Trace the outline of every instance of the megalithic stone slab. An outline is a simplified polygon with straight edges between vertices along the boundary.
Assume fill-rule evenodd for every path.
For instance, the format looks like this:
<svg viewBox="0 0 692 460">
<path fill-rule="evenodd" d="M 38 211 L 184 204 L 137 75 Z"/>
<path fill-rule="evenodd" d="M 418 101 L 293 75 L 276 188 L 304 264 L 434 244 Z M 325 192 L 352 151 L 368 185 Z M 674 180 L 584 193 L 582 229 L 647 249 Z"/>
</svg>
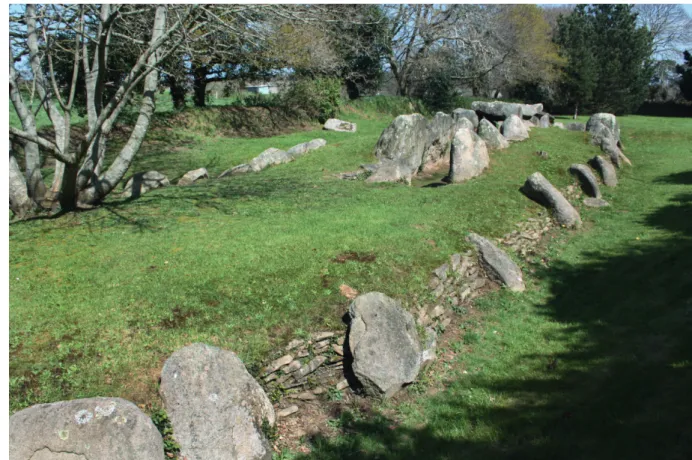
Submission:
<svg viewBox="0 0 692 460">
<path fill-rule="evenodd" d="M 162 437 L 150 418 L 131 402 L 118 398 L 96 397 L 36 405 L 20 411 L 12 415 L 9 420 L 9 460 L 53 460 L 82 459 L 97 460 L 126 459 L 159 460 L 165 458 Z"/>
<path fill-rule="evenodd" d="M 612 163 L 608 161 L 604 158 L 597 155 L 589 161 L 589 165 L 597 171 L 600 175 L 604 184 L 609 187 L 613 187 L 617 186 L 618 182 L 616 170 Z"/>
<path fill-rule="evenodd" d="M 551 211 L 558 223 L 570 228 L 577 228 L 581 227 L 581 220 L 579 214 L 576 210 L 564 197 L 539 171 L 529 176 L 526 181 L 521 190 L 526 196 L 540 203 Z"/>
<path fill-rule="evenodd" d="M 581 164 L 572 164 L 569 168 L 569 173 L 576 177 L 579 182 L 583 192 L 589 196 L 595 198 L 600 198 L 601 194 L 596 177 L 594 175 L 588 166 Z"/>
<path fill-rule="evenodd" d="M 377 291 L 358 296 L 351 304 L 349 310 L 351 322 L 349 330 L 348 343 L 353 360 L 353 372 L 368 395 L 385 398 L 391 397 L 405 385 L 411 383 L 416 379 L 421 367 L 421 347 L 416 326 L 412 315 L 402 308 L 399 302 Z"/>
<path fill-rule="evenodd" d="M 513 115 L 505 119 L 501 129 L 503 135 L 507 140 L 514 141 L 520 141 L 528 138 L 529 136 L 528 130 L 525 124 L 521 118 L 517 115 Z"/>
<path fill-rule="evenodd" d="M 492 243 L 487 239 L 474 233 L 470 233 L 467 238 L 471 242 L 476 246 L 479 254 L 479 260 L 481 265 L 489 276 L 505 285 L 508 289 L 518 292 L 524 292 L 525 286 L 521 270 L 517 265 L 507 254 Z"/>
<path fill-rule="evenodd" d="M 273 425 L 276 419 L 272 404 L 262 388 L 247 371 L 243 363 L 233 352 L 200 343 L 196 343 L 185 347 L 172 354 L 164 364 L 161 375 L 160 392 L 177 441 L 181 447 L 180 457 L 190 460 L 224 460 L 229 459 L 270 460 L 272 456 L 272 449 L 262 430 L 264 422 Z"/>
<path fill-rule="evenodd" d="M 481 174 L 489 166 L 489 157 L 487 147 L 484 140 L 470 129 L 466 127 L 458 129 L 452 141 L 449 178 L 450 182 L 455 183 L 459 183 Z"/>
<path fill-rule="evenodd" d="M 492 150 L 497 150 L 504 149 L 509 147 L 509 142 L 491 122 L 486 119 L 482 119 L 478 125 L 478 135 L 485 141 L 488 148 Z"/>
</svg>

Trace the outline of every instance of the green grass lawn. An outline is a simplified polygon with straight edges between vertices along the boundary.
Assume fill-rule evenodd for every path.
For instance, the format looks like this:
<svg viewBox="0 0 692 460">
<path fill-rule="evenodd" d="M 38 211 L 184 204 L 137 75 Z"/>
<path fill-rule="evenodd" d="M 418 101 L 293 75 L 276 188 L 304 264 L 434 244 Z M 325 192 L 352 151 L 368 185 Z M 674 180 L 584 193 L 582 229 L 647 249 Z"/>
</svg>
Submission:
<svg viewBox="0 0 692 460">
<path fill-rule="evenodd" d="M 378 114 L 364 105 L 345 109 L 341 117 L 358 123 L 358 134 L 325 132 L 318 129 L 270 138 L 243 139 L 208 136 L 181 127 L 173 132 L 152 132 L 131 172 L 156 169 L 175 179 L 190 169 L 206 166 L 213 176 L 272 147 L 284 148 L 321 136 L 329 145 L 290 163 L 248 175 L 153 191 L 134 201 L 112 198 L 100 209 L 48 219 L 14 223 L 10 225 L 10 399 L 12 411 L 39 402 L 100 395 L 117 395 L 141 404 L 156 400 L 157 375 L 165 358 L 187 343 L 203 341 L 237 352 L 252 370 L 271 348 L 305 332 L 338 327 L 348 304 L 337 289 L 343 282 L 362 292 L 379 291 L 400 299 L 426 295 L 428 274 L 452 253 L 469 248 L 463 237 L 470 230 L 494 238 L 515 229 L 514 224 L 543 211 L 518 191 L 528 175 L 539 170 L 559 188 L 572 182 L 566 168 L 599 152 L 581 132 L 533 129 L 530 139 L 492 155 L 488 172 L 463 184 L 429 188 L 339 180 L 333 175 L 372 161 L 376 139 L 393 116 Z M 484 313 L 480 335 L 454 346 L 458 357 L 431 379 L 445 385 L 440 393 L 414 398 L 398 408 L 396 421 L 381 417 L 355 418 L 345 428 L 348 436 L 314 441 L 312 458 L 650 458 L 685 458 L 692 450 L 692 420 L 689 413 L 692 378 L 692 186 L 692 120 L 620 117 L 626 151 L 635 166 L 620 171 L 620 186 L 602 191 L 612 208 L 581 209 L 584 229 L 564 232 L 548 249 L 549 267 L 529 277 L 527 293 L 498 292 L 477 302 Z M 345 251 L 370 252 L 377 256 L 373 263 L 333 263 L 332 258 Z M 535 156 L 537 149 L 549 152 L 548 161 Z M 557 357 L 559 365 L 547 367 Z"/>
</svg>

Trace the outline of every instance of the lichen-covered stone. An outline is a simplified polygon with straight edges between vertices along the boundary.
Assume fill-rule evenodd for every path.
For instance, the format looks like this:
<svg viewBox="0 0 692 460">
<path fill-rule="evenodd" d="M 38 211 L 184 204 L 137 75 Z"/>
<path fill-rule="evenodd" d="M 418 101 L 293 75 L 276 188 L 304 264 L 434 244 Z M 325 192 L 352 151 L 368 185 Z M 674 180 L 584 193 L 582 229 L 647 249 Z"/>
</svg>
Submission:
<svg viewBox="0 0 692 460">
<path fill-rule="evenodd" d="M 196 343 L 178 350 L 165 362 L 161 375 L 160 393 L 174 430 L 176 440 L 181 446 L 181 458 L 192 460 L 262 459 L 269 460 L 272 456 L 272 450 L 261 428 L 264 422 L 274 425 L 275 417 L 272 405 L 264 391 L 246 370 L 242 362 L 234 353 L 204 344 Z"/>
<path fill-rule="evenodd" d="M 354 123 L 332 118 L 330 118 L 324 123 L 323 129 L 331 131 L 344 132 L 356 132 L 358 126 Z"/>
<path fill-rule="evenodd" d="M 414 320 L 410 313 L 404 310 L 397 301 L 377 292 L 372 292 L 358 296 L 350 305 L 349 314 L 351 320 L 348 343 L 353 360 L 353 372 L 368 395 L 386 398 L 391 397 L 405 385 L 413 382 L 419 373 L 421 362 L 421 349 Z"/>
<path fill-rule="evenodd" d="M 151 171 L 143 173 L 136 173 L 127 181 L 124 187 L 122 195 L 124 197 L 138 198 L 140 196 L 153 189 L 169 186 L 170 183 L 167 177 L 163 174 L 157 171 Z"/>
<path fill-rule="evenodd" d="M 581 164 L 572 164 L 569 168 L 569 173 L 576 177 L 580 184 L 582 191 L 590 197 L 600 198 L 601 194 L 597 179 L 596 178 L 588 166 Z"/>
<path fill-rule="evenodd" d="M 11 416 L 9 420 L 9 460 L 101 460 L 124 459 L 159 460 L 164 458 L 163 442 L 158 430 L 149 417 L 131 402 L 118 398 L 108 398 L 99 397 L 36 405 L 20 411 Z"/>
<path fill-rule="evenodd" d="M 465 127 L 458 130 L 455 134 L 452 143 L 449 177 L 450 182 L 455 183 L 459 183 L 481 174 L 489 166 L 489 157 L 487 147 L 484 140 L 471 130 Z"/>
<path fill-rule="evenodd" d="M 204 179 L 208 179 L 209 177 L 208 171 L 204 168 L 198 168 L 200 169 L 193 170 L 186 173 L 178 182 L 177 186 L 184 186 L 189 185 L 199 180 Z"/>
<path fill-rule="evenodd" d="M 498 101 L 491 102 L 479 101 L 474 101 L 472 104 L 472 109 L 478 112 L 496 117 L 507 118 L 513 115 L 518 115 L 519 117 L 526 118 L 536 115 L 538 113 L 543 112 L 543 104 L 537 104 L 532 105 L 528 104 L 524 104 L 510 103 Z"/>
<path fill-rule="evenodd" d="M 507 254 L 485 238 L 474 233 L 470 233 L 467 239 L 476 246 L 479 254 L 479 260 L 486 272 L 490 277 L 499 281 L 513 291 L 522 292 L 525 290 L 525 286 L 521 270 L 517 265 Z"/>
<path fill-rule="evenodd" d="M 380 163 L 376 171 L 368 178 L 366 182 L 394 182 L 402 179 L 409 180 L 417 173 L 422 164 L 425 151 L 429 139 L 426 120 L 421 114 L 412 114 L 397 116 L 392 122 L 382 133 L 375 147 L 375 155 Z"/>
<path fill-rule="evenodd" d="M 613 187 L 617 186 L 618 182 L 616 170 L 612 163 L 608 162 L 607 160 L 600 156 L 596 156 L 590 160 L 589 159 L 589 164 L 597 171 L 598 171 L 601 177 L 603 182 L 606 186 Z"/>
<path fill-rule="evenodd" d="M 504 149 L 509 147 L 509 143 L 507 140 L 493 124 L 486 119 L 482 119 L 478 125 L 478 135 L 485 141 L 488 148 L 492 150 L 497 150 Z"/>
<path fill-rule="evenodd" d="M 522 119 L 516 115 L 512 115 L 505 120 L 502 126 L 502 133 L 504 137 L 508 140 L 513 141 L 520 141 L 528 138 L 529 136 L 527 128 L 524 123 Z"/>
<path fill-rule="evenodd" d="M 522 188 L 522 192 L 527 196 L 545 206 L 553 212 L 554 216 L 558 223 L 567 227 L 578 228 L 581 226 L 581 220 L 577 211 L 551 183 L 540 173 L 536 172 L 529 177 Z"/>
<path fill-rule="evenodd" d="M 474 129 L 478 128 L 479 124 L 479 119 L 475 111 L 473 110 L 459 108 L 452 111 L 452 116 L 456 122 L 462 118 L 468 119 L 472 124 Z"/>
</svg>

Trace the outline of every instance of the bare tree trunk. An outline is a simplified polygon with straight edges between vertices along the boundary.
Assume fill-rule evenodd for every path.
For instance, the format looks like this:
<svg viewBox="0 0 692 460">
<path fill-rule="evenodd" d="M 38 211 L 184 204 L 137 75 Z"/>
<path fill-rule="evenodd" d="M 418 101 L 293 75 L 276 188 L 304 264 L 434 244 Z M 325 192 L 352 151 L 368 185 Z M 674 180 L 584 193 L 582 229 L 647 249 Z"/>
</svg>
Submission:
<svg viewBox="0 0 692 460">
<path fill-rule="evenodd" d="M 170 92 L 175 110 L 181 110 L 185 108 L 186 103 L 185 99 L 186 93 L 184 85 L 180 84 L 175 76 L 169 74 L 168 80 Z"/>
<path fill-rule="evenodd" d="M 10 209 L 20 218 L 24 217 L 27 213 L 31 211 L 34 206 L 34 204 L 27 191 L 27 184 L 21 171 L 11 150 L 10 149 L 9 166 L 9 193 Z"/>
<path fill-rule="evenodd" d="M 206 82 L 207 70 L 206 66 L 196 66 L 194 69 L 194 80 L 193 84 L 194 96 L 194 103 L 196 107 L 205 107 L 206 89 Z"/>
<path fill-rule="evenodd" d="M 64 166 L 62 177 L 62 181 L 60 189 L 59 199 L 60 205 L 62 210 L 70 210 L 76 208 L 77 198 L 77 179 L 80 168 L 79 165 L 73 164 L 63 164 Z"/>
<path fill-rule="evenodd" d="M 105 173 L 92 181 L 91 185 L 79 193 L 79 201 L 88 204 L 94 204 L 98 203 L 115 188 L 125 175 L 135 155 L 139 149 L 143 141 L 155 109 L 155 99 L 159 73 L 156 66 L 159 61 L 159 51 L 151 54 L 148 59 L 148 65 L 151 70 L 147 75 L 144 81 L 144 92 L 139 115 L 130 137 L 113 163 Z M 159 5 L 156 10 L 156 14 L 152 31 L 151 43 L 154 43 L 163 33 L 165 29 L 167 10 L 165 5 Z"/>
<path fill-rule="evenodd" d="M 578 116 L 578 104 L 579 103 L 575 104 L 575 109 L 573 119 L 576 120 Z"/>
<path fill-rule="evenodd" d="M 39 205 L 45 193 L 45 186 L 40 169 L 40 157 L 38 144 L 25 140 L 22 144 L 24 151 L 26 185 L 29 197 Z M 37 135 L 36 123 L 33 113 L 24 101 L 17 83 L 17 76 L 10 52 L 10 70 L 9 75 L 10 79 L 9 92 L 10 98 L 25 131 L 33 136 Z"/>
<path fill-rule="evenodd" d="M 62 184 L 65 167 L 65 163 L 61 162 L 62 161 L 56 159 L 55 162 L 54 175 L 51 187 L 45 194 L 45 200 L 51 202 L 58 200 Z"/>
</svg>

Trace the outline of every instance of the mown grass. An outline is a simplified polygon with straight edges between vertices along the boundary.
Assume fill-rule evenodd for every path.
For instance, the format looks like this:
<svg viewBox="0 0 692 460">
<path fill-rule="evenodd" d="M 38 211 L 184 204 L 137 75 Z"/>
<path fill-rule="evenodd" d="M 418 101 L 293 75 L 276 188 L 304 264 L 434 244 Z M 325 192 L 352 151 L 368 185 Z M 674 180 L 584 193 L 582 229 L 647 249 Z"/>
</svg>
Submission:
<svg viewBox="0 0 692 460">
<path fill-rule="evenodd" d="M 177 347 L 202 340 L 237 352 L 252 370 L 272 347 L 304 332 L 339 326 L 348 303 L 337 291 L 342 282 L 362 292 L 377 290 L 406 301 L 413 295 L 426 296 L 428 273 L 452 253 L 469 247 L 463 237 L 470 230 L 495 238 L 515 228 L 513 224 L 543 211 L 517 191 L 529 174 L 539 170 L 558 187 L 571 183 L 566 167 L 598 153 L 582 133 L 533 129 L 531 139 L 492 155 L 489 172 L 462 185 L 428 188 L 338 180 L 334 175 L 373 161 L 373 145 L 393 115 L 381 115 L 366 104 L 345 107 L 342 117 L 358 123 L 358 134 L 305 131 L 271 138 L 241 139 L 204 136 L 181 127 L 174 134 L 153 133 L 132 171 L 156 169 L 175 179 L 187 170 L 205 166 L 214 175 L 271 147 L 286 148 L 318 136 L 327 139 L 328 145 L 293 162 L 255 174 L 153 191 L 134 201 L 111 199 L 98 210 L 10 225 L 10 399 L 12 411 L 36 402 L 100 395 L 118 395 L 143 404 L 156 398 L 156 379 L 162 363 Z M 481 334 L 456 347 L 464 350 L 441 378 L 447 389 L 434 397 L 424 396 L 401 407 L 397 430 L 386 417 L 359 420 L 341 439 L 313 441 L 314 458 L 456 458 L 460 456 L 536 458 L 562 454 L 569 458 L 613 458 L 606 439 L 614 440 L 622 452 L 633 453 L 656 434 L 656 445 L 681 446 L 674 436 L 689 435 L 684 388 L 690 388 L 689 306 L 690 278 L 690 120 L 622 117 L 624 141 L 635 168 L 622 170 L 620 187 L 603 191 L 612 209 L 582 209 L 585 229 L 567 232 L 549 248 L 550 268 L 531 277 L 527 294 L 499 292 L 479 303 L 486 314 Z M 345 251 L 375 253 L 375 262 L 336 264 L 331 259 Z M 545 366 L 555 357 L 561 362 L 554 371 Z M 549 160 L 537 158 L 535 150 L 549 151 Z"/>
<path fill-rule="evenodd" d="M 437 394 L 419 396 L 398 409 L 398 417 L 361 417 L 349 425 L 346 435 L 333 440 L 312 440 L 313 453 L 293 458 L 343 459 L 468 458 L 576 459 L 655 458 L 683 459 L 692 456 L 692 421 L 689 414 L 692 383 L 692 146 L 692 121 L 638 117 L 622 117 L 624 139 L 635 168 L 621 171 L 621 185 L 606 192 L 612 209 L 581 209 L 585 230 L 566 233 L 547 248 L 548 268 L 538 266 L 526 293 L 497 292 L 476 303 L 484 313 L 478 342 L 469 344 L 464 337 L 439 354 L 457 353 L 444 372 L 430 378 L 445 389 Z M 566 166 L 574 156 L 560 158 Z"/>
</svg>

